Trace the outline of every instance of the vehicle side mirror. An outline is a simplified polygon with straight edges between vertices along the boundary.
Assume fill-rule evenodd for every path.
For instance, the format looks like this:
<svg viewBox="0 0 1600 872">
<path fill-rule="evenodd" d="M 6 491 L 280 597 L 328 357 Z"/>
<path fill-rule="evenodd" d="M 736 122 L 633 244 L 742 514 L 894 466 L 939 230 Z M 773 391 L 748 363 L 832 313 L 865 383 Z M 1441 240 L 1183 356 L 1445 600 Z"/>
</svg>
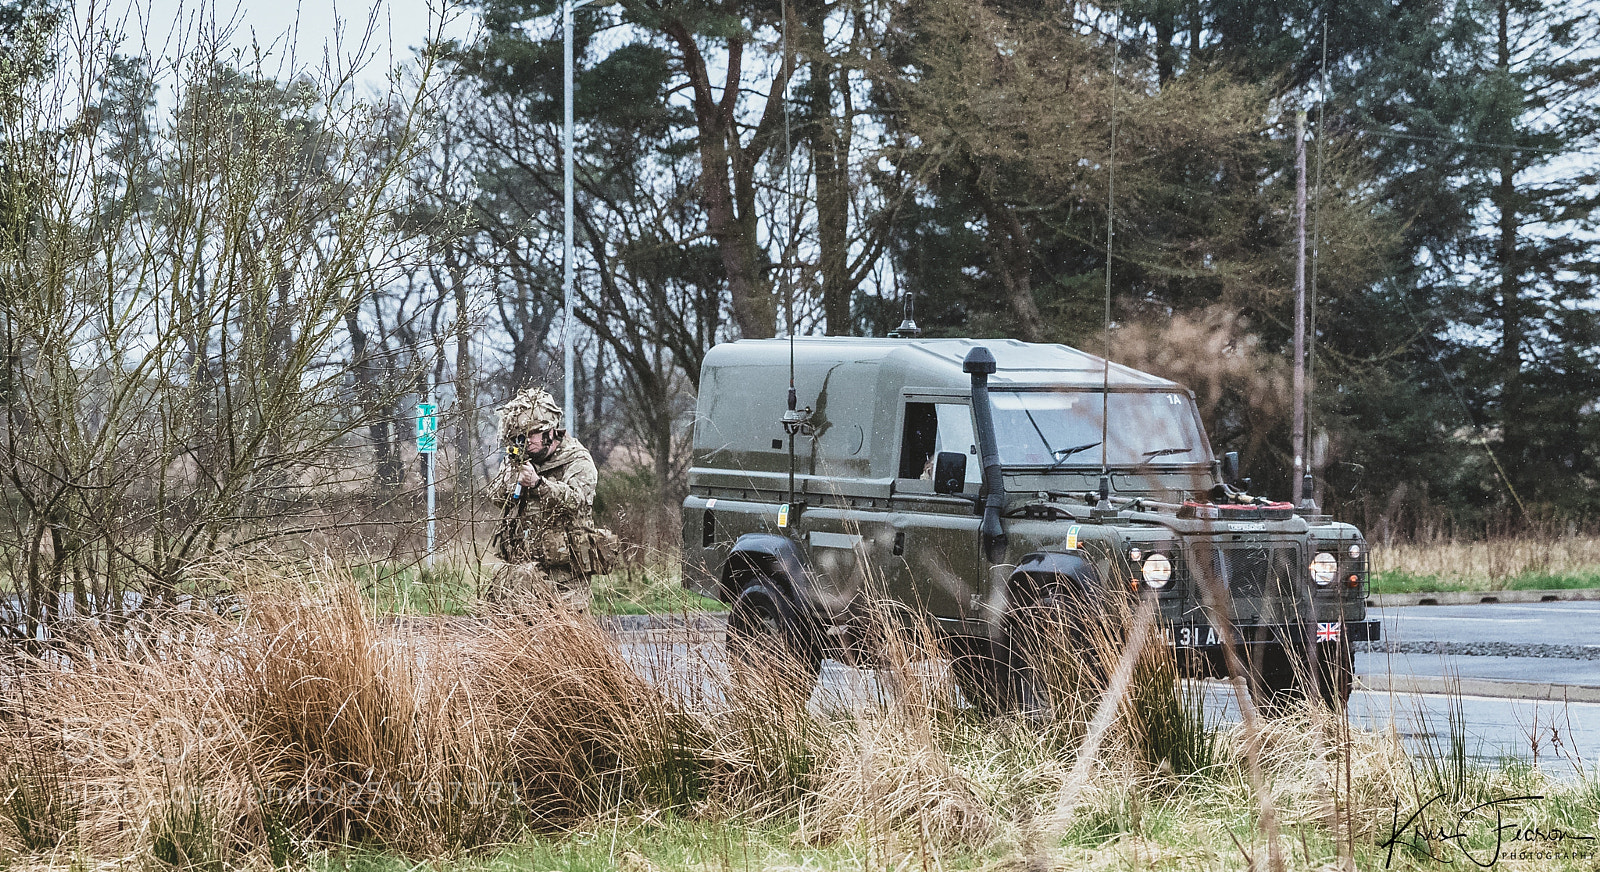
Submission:
<svg viewBox="0 0 1600 872">
<path fill-rule="evenodd" d="M 1223 482 L 1231 486 L 1235 485 L 1240 482 L 1240 458 L 1238 452 L 1231 451 L 1224 454 L 1221 461 L 1221 477 Z"/>
<path fill-rule="evenodd" d="M 967 455 L 959 452 L 939 452 L 936 458 L 934 474 L 934 492 L 940 494 L 960 493 L 964 488 L 967 465 Z"/>
</svg>

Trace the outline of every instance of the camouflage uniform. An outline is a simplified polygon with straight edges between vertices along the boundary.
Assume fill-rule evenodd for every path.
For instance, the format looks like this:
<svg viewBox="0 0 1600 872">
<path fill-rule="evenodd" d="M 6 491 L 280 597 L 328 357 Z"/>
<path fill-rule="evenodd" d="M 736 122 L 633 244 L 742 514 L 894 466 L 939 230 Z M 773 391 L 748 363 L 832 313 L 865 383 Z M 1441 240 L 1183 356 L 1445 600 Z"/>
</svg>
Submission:
<svg viewBox="0 0 1600 872">
<path fill-rule="evenodd" d="M 517 490 L 523 459 L 508 456 L 490 487 L 490 498 L 503 509 L 504 519 L 494 539 L 496 553 L 504 563 L 496 569 L 484 597 L 497 605 L 512 606 L 533 602 L 548 605 L 557 601 L 577 612 L 587 612 L 591 599 L 589 576 L 611 571 L 615 556 L 615 536 L 595 526 L 592 510 L 598 475 L 590 453 L 574 438 L 559 432 L 561 412 L 547 392 L 533 388 L 516 396 L 500 410 L 500 436 L 509 447 L 515 438 L 534 431 L 555 430 L 560 435 L 548 456 L 541 459 L 522 456 L 534 465 L 540 481 Z"/>
</svg>

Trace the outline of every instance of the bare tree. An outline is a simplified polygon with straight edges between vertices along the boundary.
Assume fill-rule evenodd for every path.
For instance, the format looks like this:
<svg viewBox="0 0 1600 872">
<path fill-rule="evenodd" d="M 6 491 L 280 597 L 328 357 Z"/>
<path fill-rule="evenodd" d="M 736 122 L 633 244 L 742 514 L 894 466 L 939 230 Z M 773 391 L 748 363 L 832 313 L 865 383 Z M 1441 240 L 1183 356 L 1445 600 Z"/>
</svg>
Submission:
<svg viewBox="0 0 1600 872">
<path fill-rule="evenodd" d="M 152 60 L 117 58 L 115 36 L 54 33 L 47 43 L 57 61 L 35 89 L 5 80 L 0 142 L 5 202 L 27 204 L 0 245 L 8 400 L 0 430 L 0 472 L 14 496 L 1 507 L 7 527 L 0 549 L 30 623 L 49 621 L 67 584 L 82 611 L 120 606 L 128 589 L 156 602 L 180 593 L 195 563 L 224 550 L 277 539 L 332 521 L 348 493 L 359 490 L 367 465 L 348 436 L 367 425 L 364 404 L 350 402 L 364 364 L 348 355 L 353 313 L 405 270 L 419 249 L 391 222 L 396 186 L 417 146 L 428 106 L 431 61 L 425 56 L 416 88 L 380 104 L 350 98 L 349 73 L 299 79 L 287 85 L 223 61 L 227 32 L 208 20 L 188 35 L 181 66 L 169 71 L 172 108 L 154 117 Z"/>
</svg>

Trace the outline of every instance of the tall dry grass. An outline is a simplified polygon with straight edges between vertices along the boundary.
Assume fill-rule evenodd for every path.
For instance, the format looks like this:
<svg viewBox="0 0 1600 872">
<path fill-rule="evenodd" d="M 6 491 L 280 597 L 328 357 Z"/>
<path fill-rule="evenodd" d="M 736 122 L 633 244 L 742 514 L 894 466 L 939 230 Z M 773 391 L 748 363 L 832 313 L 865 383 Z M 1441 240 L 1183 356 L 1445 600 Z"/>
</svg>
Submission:
<svg viewBox="0 0 1600 872">
<path fill-rule="evenodd" d="M 1448 584 L 1480 585 L 1489 590 L 1503 589 L 1511 580 L 1527 576 L 1600 576 L 1600 537 L 1554 532 L 1547 535 L 1534 534 L 1473 539 L 1446 537 L 1372 544 L 1371 567 L 1374 573 L 1395 572 L 1412 576 L 1431 577 Z"/>
<path fill-rule="evenodd" d="M 78 857 L 161 868 L 206 869 L 292 864 L 329 847 L 358 843 L 421 858 L 452 856 L 621 814 L 792 825 L 814 846 L 866 840 L 928 857 L 951 851 L 1011 855 L 1028 864 L 1052 866 L 1062 849 L 1132 827 L 1156 837 L 1144 817 L 1175 802 L 1257 804 L 1246 760 L 1254 749 L 1285 822 L 1316 827 L 1348 846 L 1367 838 L 1394 798 L 1423 788 L 1395 739 L 1354 732 L 1314 709 L 1263 724 L 1258 733 L 1206 723 L 1196 684 L 1182 681 L 1169 649 L 1157 644 L 1130 651 L 1124 615 L 1091 634 L 1042 627 L 1041 681 L 1040 706 L 1007 717 L 979 718 L 950 682 L 940 641 L 901 613 L 880 615 L 874 661 L 884 693 L 841 710 L 819 706 L 778 675 L 728 671 L 718 648 L 699 638 L 663 636 L 629 649 L 591 621 L 559 612 L 445 620 L 379 620 L 349 580 L 323 578 L 319 594 L 249 598 L 242 616 L 227 620 L 190 613 L 132 629 L 86 628 L 72 641 L 5 660 L 0 695 L 0 856 L 56 862 Z M 1184 820 L 1231 851 L 1232 825 Z M 1264 856 L 1261 834 L 1238 848 Z M 1096 716 L 1111 712 L 1091 744 Z M 1121 673 L 1128 687 L 1109 694 Z"/>
<path fill-rule="evenodd" d="M 323 844 L 366 843 L 409 854 L 434 855 L 505 842 L 530 829 L 563 827 L 615 806 L 692 809 L 702 803 L 790 790 L 768 780 L 780 767 L 756 730 L 730 730 L 740 719 L 727 710 L 691 711 L 682 696 L 650 681 L 596 624 L 569 614 L 516 615 L 467 621 L 399 624 L 370 615 L 353 585 L 340 584 L 324 597 L 252 601 L 239 624 L 194 616 L 138 634 L 93 628 L 73 643 L 11 658 L 0 727 L 0 840 L 19 853 L 82 852 L 101 858 L 153 857 L 184 868 L 255 859 L 279 863 Z"/>
</svg>

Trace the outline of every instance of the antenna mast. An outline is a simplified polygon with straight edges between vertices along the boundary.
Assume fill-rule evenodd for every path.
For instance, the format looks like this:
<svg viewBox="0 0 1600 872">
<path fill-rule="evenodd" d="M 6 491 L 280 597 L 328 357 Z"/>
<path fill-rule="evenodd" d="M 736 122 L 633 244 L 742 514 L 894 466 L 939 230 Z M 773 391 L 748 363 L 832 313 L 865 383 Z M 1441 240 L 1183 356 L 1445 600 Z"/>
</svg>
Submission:
<svg viewBox="0 0 1600 872">
<path fill-rule="evenodd" d="M 1317 329 L 1317 298 L 1320 239 L 1320 211 L 1325 131 L 1324 123 L 1327 100 L 1327 77 L 1328 55 L 1327 21 L 1325 16 L 1322 27 L 1322 49 L 1316 141 L 1316 165 L 1313 197 L 1311 271 L 1308 304 L 1308 341 L 1306 371 L 1306 454 L 1308 466 L 1304 479 L 1304 499 L 1309 502 L 1309 511 L 1316 512 L 1315 480 L 1310 466 L 1316 462 L 1312 448 L 1313 444 L 1315 393 L 1315 352 Z"/>
<path fill-rule="evenodd" d="M 1302 110 L 1296 113 L 1295 151 L 1296 171 L 1296 223 L 1295 310 L 1293 352 L 1293 466 L 1292 501 L 1297 507 L 1302 504 L 1304 477 L 1306 473 L 1305 448 L 1306 417 L 1305 388 L 1306 374 L 1305 355 L 1306 333 L 1306 171 L 1305 134 L 1306 112 Z"/>
<path fill-rule="evenodd" d="M 790 527 L 792 513 L 797 513 L 801 506 L 796 499 L 796 435 L 810 433 L 810 408 L 799 410 L 795 380 L 795 345 L 794 284 L 791 270 L 785 264 L 782 270 L 784 289 L 789 352 L 789 382 L 786 399 L 786 409 L 780 422 L 787 436 L 788 458 L 788 479 L 787 500 L 779 514 L 779 528 Z M 788 235 L 794 237 L 798 221 L 794 207 L 792 145 L 790 125 L 789 86 L 792 60 L 787 36 L 788 14 L 787 0 L 780 4 L 781 70 L 784 76 L 781 95 L 784 123 L 785 165 L 784 174 L 788 204 Z M 787 247 L 783 244 L 780 248 L 780 259 Z"/>
<path fill-rule="evenodd" d="M 1108 461 L 1109 409 L 1109 368 L 1114 228 L 1114 195 L 1116 143 L 1116 105 L 1119 52 L 1117 42 L 1120 25 L 1120 7 L 1111 36 L 1112 63 L 1111 67 L 1109 120 L 1110 134 L 1110 148 L 1108 160 L 1108 201 L 1106 257 L 1106 281 L 1104 305 L 1102 368 L 1103 372 L 1102 403 L 1101 473 L 1098 491 L 1097 511 L 1110 511 L 1110 479 Z"/>
</svg>

